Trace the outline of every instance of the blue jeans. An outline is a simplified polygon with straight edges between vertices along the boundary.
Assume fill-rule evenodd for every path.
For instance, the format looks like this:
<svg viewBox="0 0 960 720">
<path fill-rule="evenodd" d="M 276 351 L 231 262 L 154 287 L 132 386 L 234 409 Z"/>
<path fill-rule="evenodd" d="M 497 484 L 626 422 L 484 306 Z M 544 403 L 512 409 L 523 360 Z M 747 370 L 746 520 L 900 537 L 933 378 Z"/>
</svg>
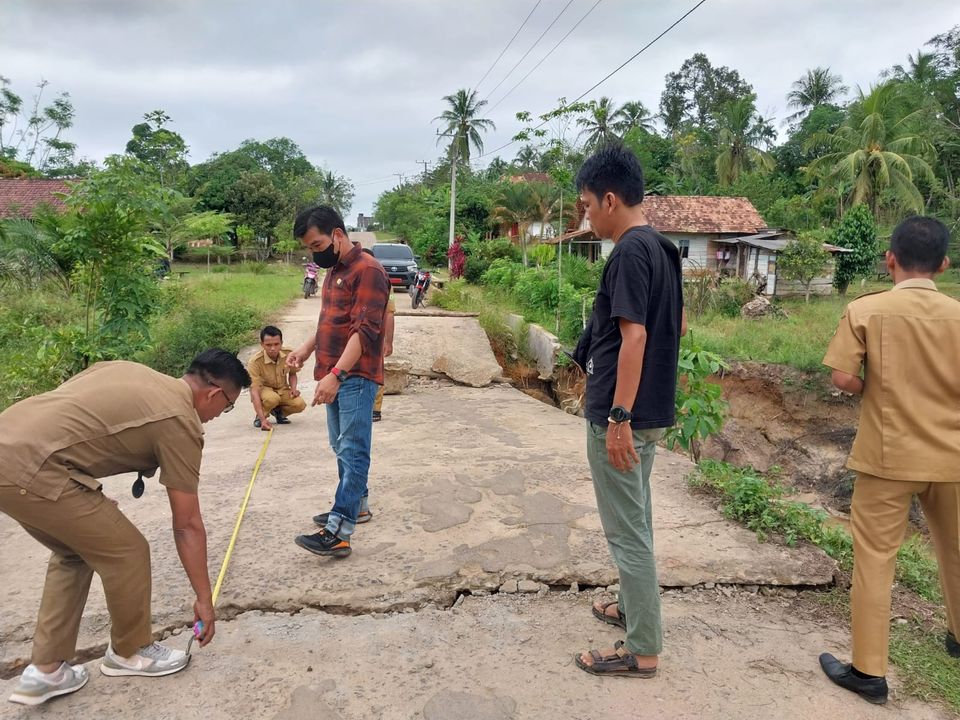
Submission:
<svg viewBox="0 0 960 720">
<path fill-rule="evenodd" d="M 353 532 L 359 512 L 367 508 L 367 487 L 372 435 L 372 411 L 374 399 L 379 386 L 371 380 L 358 376 L 351 376 L 342 382 L 334 401 L 326 405 L 329 442 L 337 457 L 339 481 L 334 501 L 325 530 L 343 539 L 348 539 Z"/>
</svg>

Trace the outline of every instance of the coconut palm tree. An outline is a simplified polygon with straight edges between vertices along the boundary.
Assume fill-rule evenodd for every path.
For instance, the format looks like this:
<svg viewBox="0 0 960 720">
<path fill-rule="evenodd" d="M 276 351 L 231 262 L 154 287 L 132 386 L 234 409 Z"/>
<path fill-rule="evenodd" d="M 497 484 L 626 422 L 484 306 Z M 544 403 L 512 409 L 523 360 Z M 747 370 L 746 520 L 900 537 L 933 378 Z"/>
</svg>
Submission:
<svg viewBox="0 0 960 720">
<path fill-rule="evenodd" d="M 714 163 L 720 185 L 732 185 L 744 171 L 753 169 L 768 171 L 773 169 L 775 162 L 773 156 L 763 148 L 768 147 L 776 137 L 771 123 L 757 114 L 754 95 L 750 95 L 727 103 L 717 118 L 718 130 L 717 141 L 720 151 Z"/>
<path fill-rule="evenodd" d="M 530 145 L 525 145 L 518 152 L 513 162 L 521 168 L 531 171 L 539 168 L 541 156 L 537 149 Z"/>
<path fill-rule="evenodd" d="M 319 202 L 332 206 L 343 216 L 349 212 L 354 196 L 354 186 L 344 177 L 336 174 L 329 170 L 320 170 L 318 177 L 319 183 L 318 187 L 319 197 Z"/>
<path fill-rule="evenodd" d="M 893 67 L 892 74 L 895 79 L 917 85 L 924 88 L 928 88 L 940 78 L 939 59 L 937 53 L 928 53 L 918 50 L 916 56 L 908 55 L 908 62 L 906 67 L 898 64 Z"/>
<path fill-rule="evenodd" d="M 654 128 L 654 118 L 641 101 L 628 101 L 616 112 L 614 127 L 621 137 L 634 127 L 638 127 L 647 132 L 653 132 Z"/>
<path fill-rule="evenodd" d="M 916 132 L 916 124 L 924 112 L 923 108 L 915 109 L 906 102 L 902 85 L 896 81 L 888 81 L 874 88 L 866 96 L 861 90 L 857 101 L 850 106 L 845 122 L 833 134 L 813 136 L 808 143 L 828 142 L 833 151 L 816 159 L 807 169 L 811 175 L 819 174 L 831 182 L 838 180 L 849 182 L 852 188 L 849 198 L 850 205 L 860 202 L 868 204 L 876 219 L 883 194 L 889 194 L 896 203 L 917 212 L 923 210 L 924 200 L 916 184 L 918 177 L 933 179 L 933 173 L 929 160 L 935 159 L 932 143 Z"/>
<path fill-rule="evenodd" d="M 833 103 L 848 91 L 848 87 L 843 84 L 841 76 L 830 72 L 830 68 L 817 67 L 812 69 L 808 69 L 803 77 L 793 82 L 791 91 L 787 96 L 788 107 L 798 108 L 798 112 L 788 118 L 791 121 L 799 119 L 807 114 L 814 108 L 821 105 Z"/>
<path fill-rule="evenodd" d="M 496 130 L 493 120 L 477 117 L 480 110 L 487 104 L 487 100 L 477 100 L 477 90 L 460 89 L 455 94 L 446 96 L 442 99 L 451 106 L 433 120 L 442 120 L 446 125 L 437 141 L 439 145 L 445 138 L 453 138 L 450 142 L 450 155 L 455 155 L 459 164 L 469 164 L 471 145 L 480 154 L 483 150 L 483 143 L 479 131 Z"/>
<path fill-rule="evenodd" d="M 540 210 L 531 190 L 532 185 L 522 182 L 508 182 L 502 184 L 495 201 L 497 204 L 492 213 L 493 218 L 503 223 L 517 226 L 524 266 L 528 265 L 527 249 L 528 231 L 531 224 L 541 219 L 539 214 Z"/>
<path fill-rule="evenodd" d="M 577 124 L 583 128 L 578 137 L 586 136 L 585 145 L 588 149 L 594 149 L 606 144 L 620 139 L 615 128 L 619 111 L 615 106 L 611 98 L 605 96 L 596 101 L 590 101 L 586 115 L 577 119 Z"/>
</svg>

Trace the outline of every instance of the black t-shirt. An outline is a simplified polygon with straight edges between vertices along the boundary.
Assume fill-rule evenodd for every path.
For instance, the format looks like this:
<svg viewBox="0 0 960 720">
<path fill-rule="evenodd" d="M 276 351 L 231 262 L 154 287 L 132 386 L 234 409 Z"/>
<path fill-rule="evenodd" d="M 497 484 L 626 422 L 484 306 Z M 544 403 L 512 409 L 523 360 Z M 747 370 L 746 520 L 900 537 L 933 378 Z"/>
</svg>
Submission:
<svg viewBox="0 0 960 720">
<path fill-rule="evenodd" d="M 590 320 L 578 345 L 575 358 L 587 374 L 585 416 L 598 426 L 607 424 L 616 386 L 618 357 L 622 342 L 619 318 L 645 326 L 647 335 L 640 384 L 632 410 L 634 429 L 670 427 L 675 423 L 675 395 L 683 302 L 681 260 L 676 245 L 646 225 L 629 229 L 617 243 L 606 263 Z"/>
</svg>

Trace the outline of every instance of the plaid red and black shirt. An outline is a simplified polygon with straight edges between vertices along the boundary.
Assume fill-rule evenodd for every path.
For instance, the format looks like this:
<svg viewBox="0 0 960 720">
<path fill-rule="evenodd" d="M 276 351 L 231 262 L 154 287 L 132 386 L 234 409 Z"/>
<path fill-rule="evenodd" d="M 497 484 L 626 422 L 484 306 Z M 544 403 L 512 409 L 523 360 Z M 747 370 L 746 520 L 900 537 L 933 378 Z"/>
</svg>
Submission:
<svg viewBox="0 0 960 720">
<path fill-rule="evenodd" d="M 360 245 L 356 245 L 325 273 L 321 294 L 322 303 L 316 335 L 314 379 L 318 381 L 327 375 L 341 357 L 351 336 L 358 334 L 363 352 L 354 367 L 347 370 L 350 374 L 364 377 L 383 385 L 383 326 L 385 311 L 391 290 L 388 278 L 381 264 L 374 257 L 362 252 Z"/>
</svg>

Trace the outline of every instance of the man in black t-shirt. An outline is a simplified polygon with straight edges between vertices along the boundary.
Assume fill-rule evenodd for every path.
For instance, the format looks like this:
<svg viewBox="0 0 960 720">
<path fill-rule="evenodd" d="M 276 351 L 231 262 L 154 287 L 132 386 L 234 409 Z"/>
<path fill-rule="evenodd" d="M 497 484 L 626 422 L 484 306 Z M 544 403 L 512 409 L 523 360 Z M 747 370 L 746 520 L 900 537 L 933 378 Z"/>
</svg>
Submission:
<svg viewBox="0 0 960 720">
<path fill-rule="evenodd" d="M 579 667 L 592 674 L 654 677 L 662 644 L 659 591 L 654 557 L 650 478 L 657 440 L 675 422 L 675 392 L 680 338 L 686 328 L 683 308 L 681 260 L 676 246 L 648 225 L 642 211 L 643 174 L 635 155 L 621 146 L 608 146 L 587 159 L 577 176 L 577 186 L 594 234 L 616 243 L 604 269 L 591 317 L 574 357 L 587 374 L 586 400 L 587 450 L 601 522 L 620 575 L 619 601 L 594 604 L 593 614 L 602 621 L 624 628 L 627 636 L 612 649 L 591 651 L 575 657 Z"/>
</svg>

